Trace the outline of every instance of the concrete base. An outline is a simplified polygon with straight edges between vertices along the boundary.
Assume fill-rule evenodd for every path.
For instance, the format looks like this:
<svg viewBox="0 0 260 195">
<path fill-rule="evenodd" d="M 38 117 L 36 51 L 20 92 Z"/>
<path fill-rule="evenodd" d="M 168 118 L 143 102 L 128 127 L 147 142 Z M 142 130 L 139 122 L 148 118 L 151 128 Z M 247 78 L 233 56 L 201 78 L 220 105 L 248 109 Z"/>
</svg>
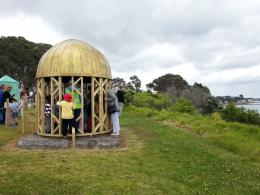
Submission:
<svg viewBox="0 0 260 195">
<path fill-rule="evenodd" d="M 21 148 L 28 149 L 52 149 L 67 148 L 71 148 L 72 146 L 72 141 L 71 137 L 65 138 L 64 138 L 42 137 L 35 134 L 31 135 L 27 135 L 21 138 L 18 142 L 17 146 Z M 97 149 L 103 149 L 116 148 L 123 147 L 123 141 L 122 135 L 118 136 L 104 135 L 99 135 L 101 136 L 89 137 L 76 137 L 76 147 L 82 148 Z"/>
</svg>

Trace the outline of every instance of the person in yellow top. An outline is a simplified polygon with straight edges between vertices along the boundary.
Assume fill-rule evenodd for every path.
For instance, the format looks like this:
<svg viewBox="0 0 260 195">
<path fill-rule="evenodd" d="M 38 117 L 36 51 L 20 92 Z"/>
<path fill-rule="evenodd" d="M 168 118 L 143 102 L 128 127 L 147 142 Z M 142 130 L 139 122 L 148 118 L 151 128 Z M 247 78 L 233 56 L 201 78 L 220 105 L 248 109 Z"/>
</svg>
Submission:
<svg viewBox="0 0 260 195">
<path fill-rule="evenodd" d="M 71 84 L 71 81 L 70 81 L 68 86 L 65 89 L 65 94 L 71 94 L 73 99 L 74 107 L 74 115 L 75 129 L 76 133 L 78 133 L 79 125 L 80 121 L 78 120 L 77 122 L 77 118 L 81 115 L 81 108 L 82 106 L 81 97 L 77 92 L 76 94 L 75 89 L 73 93 L 72 87 L 73 88 Z M 76 85 L 73 87 L 78 90 L 80 92 L 81 92 L 80 87 L 79 87 Z"/>
<path fill-rule="evenodd" d="M 63 99 L 65 100 L 61 101 L 58 101 L 57 103 L 58 107 L 59 105 L 62 109 L 61 113 L 62 117 L 62 133 L 65 138 L 66 138 L 68 128 L 69 126 L 69 130 L 71 133 L 73 125 L 75 128 L 74 113 L 74 105 L 72 101 L 72 95 L 70 94 L 66 94 Z"/>
</svg>

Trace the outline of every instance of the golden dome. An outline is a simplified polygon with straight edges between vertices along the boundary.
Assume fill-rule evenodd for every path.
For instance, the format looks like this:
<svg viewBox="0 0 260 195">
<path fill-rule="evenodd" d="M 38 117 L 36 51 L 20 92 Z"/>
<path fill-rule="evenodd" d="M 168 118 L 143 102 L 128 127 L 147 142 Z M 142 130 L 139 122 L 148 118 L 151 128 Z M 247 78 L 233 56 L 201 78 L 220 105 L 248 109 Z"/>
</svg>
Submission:
<svg viewBox="0 0 260 195">
<path fill-rule="evenodd" d="M 104 55 L 95 48 L 87 43 L 77 40 L 69 39 L 71 40 L 66 40 L 56 45 L 51 48 L 41 57 L 37 70 L 36 74 L 36 78 L 58 76 L 83 76 L 98 77 L 107 78 L 111 79 L 111 72 L 109 64 Z"/>
</svg>

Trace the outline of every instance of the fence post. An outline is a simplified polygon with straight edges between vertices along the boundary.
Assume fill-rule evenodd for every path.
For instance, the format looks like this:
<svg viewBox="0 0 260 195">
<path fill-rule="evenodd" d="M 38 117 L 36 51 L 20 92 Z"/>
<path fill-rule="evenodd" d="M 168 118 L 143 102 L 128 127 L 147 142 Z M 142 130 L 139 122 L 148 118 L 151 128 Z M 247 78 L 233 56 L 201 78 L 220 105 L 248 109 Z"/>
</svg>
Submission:
<svg viewBox="0 0 260 195">
<path fill-rule="evenodd" d="M 5 115 L 6 127 L 10 126 L 9 125 L 9 100 L 7 97 L 6 102 L 6 111 Z"/>
<path fill-rule="evenodd" d="M 75 128 L 73 126 L 72 131 L 72 147 L 75 148 Z"/>
</svg>

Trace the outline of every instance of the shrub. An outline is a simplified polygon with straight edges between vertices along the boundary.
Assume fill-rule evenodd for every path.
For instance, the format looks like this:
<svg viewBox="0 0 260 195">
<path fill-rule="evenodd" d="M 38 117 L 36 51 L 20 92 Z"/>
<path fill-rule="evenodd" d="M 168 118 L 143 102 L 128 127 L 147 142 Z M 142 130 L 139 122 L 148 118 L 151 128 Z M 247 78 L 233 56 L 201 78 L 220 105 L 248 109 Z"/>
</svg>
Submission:
<svg viewBox="0 0 260 195">
<path fill-rule="evenodd" d="M 168 96 L 163 94 L 155 94 L 144 92 L 142 93 L 136 93 L 133 97 L 133 105 L 139 107 L 146 107 L 153 108 L 159 110 L 161 110 L 169 107 L 170 105 L 170 101 Z"/>
<path fill-rule="evenodd" d="M 258 111 L 252 110 L 248 110 L 244 108 L 236 107 L 234 103 L 230 103 L 221 111 L 221 115 L 224 120 L 234 122 L 238 122 L 250 124 L 260 125 L 260 117 L 259 113 L 256 112 Z"/>
<path fill-rule="evenodd" d="M 136 92 L 135 91 L 131 89 L 127 89 L 125 92 L 124 99 L 125 97 L 125 103 L 128 105 L 132 105 L 133 103 L 133 96 L 134 96 Z"/>
<path fill-rule="evenodd" d="M 183 113 L 194 113 L 195 111 L 195 109 L 192 104 L 191 101 L 188 100 L 183 98 L 180 98 L 179 100 L 178 98 L 176 102 L 171 109 L 173 111 Z"/>
<path fill-rule="evenodd" d="M 211 118 L 215 120 L 215 121 L 219 121 L 223 119 L 222 118 L 220 114 L 221 113 L 215 112 L 211 114 Z"/>
</svg>

